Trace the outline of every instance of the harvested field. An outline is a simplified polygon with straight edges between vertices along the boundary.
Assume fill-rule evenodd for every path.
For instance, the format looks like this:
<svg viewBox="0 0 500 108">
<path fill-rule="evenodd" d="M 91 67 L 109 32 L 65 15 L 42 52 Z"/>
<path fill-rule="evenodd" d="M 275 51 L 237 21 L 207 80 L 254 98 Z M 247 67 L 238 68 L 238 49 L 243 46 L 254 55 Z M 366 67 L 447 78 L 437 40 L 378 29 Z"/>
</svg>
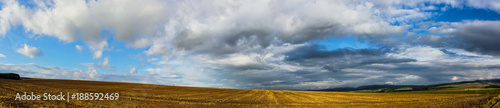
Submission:
<svg viewBox="0 0 500 108">
<path fill-rule="evenodd" d="M 499 94 L 416 94 L 406 93 L 402 94 L 396 93 L 363 93 L 341 92 L 294 91 L 264 90 L 238 89 L 226 89 L 176 86 L 170 86 L 146 84 L 106 82 L 71 80 L 41 79 L 30 79 L 16 80 L 0 79 L 0 107 L 385 107 L 383 108 L 392 107 L 433 107 L 437 108 L 456 107 L 471 107 L 486 103 L 489 99 Z M 79 101 L 75 100 L 65 101 L 23 101 L 15 100 L 15 94 L 24 92 L 45 93 L 51 93 L 55 94 L 60 92 L 81 93 L 90 93 L 94 92 L 103 93 L 120 93 L 119 100 L 110 101 L 106 100 L 102 101 Z"/>
</svg>

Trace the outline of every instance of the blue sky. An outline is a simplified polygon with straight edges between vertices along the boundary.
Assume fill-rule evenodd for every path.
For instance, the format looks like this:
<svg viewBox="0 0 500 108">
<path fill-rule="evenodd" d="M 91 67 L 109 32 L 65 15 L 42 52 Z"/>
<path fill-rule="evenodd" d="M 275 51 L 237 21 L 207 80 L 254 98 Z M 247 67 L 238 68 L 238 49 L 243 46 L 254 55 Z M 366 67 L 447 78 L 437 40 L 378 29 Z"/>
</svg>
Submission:
<svg viewBox="0 0 500 108">
<path fill-rule="evenodd" d="M 50 37 L 43 35 L 34 34 L 30 33 L 26 33 L 22 27 L 17 27 L 19 28 L 13 29 L 6 34 L 4 39 L 2 39 L 2 46 L 6 49 L 10 49 L 1 53 L 8 57 L 3 58 L 5 63 L 20 64 L 25 64 L 32 63 L 43 66 L 54 66 L 66 68 L 71 69 L 87 69 L 87 66 L 80 65 L 80 63 L 95 63 L 103 61 L 101 60 L 96 60 L 92 58 L 92 52 L 85 48 L 81 52 L 76 49 L 74 45 L 80 45 L 84 47 L 85 43 L 81 41 L 71 42 L 71 43 L 58 40 L 57 38 Z M 112 73 L 128 73 L 130 69 L 134 66 L 141 67 L 141 65 L 137 55 L 141 53 L 146 49 L 129 48 L 125 46 L 123 42 L 115 41 L 112 38 L 108 41 L 113 42 L 110 46 L 111 51 L 103 53 L 103 56 L 107 57 L 111 60 L 109 64 L 115 66 L 117 70 L 105 70 L 97 69 L 101 72 Z M 20 47 L 19 43 L 23 43 L 28 44 L 32 46 L 37 46 L 40 50 L 43 49 L 43 54 L 35 59 L 29 58 L 15 51 Z"/>
<path fill-rule="evenodd" d="M 122 1 L 104 0 L 58 0 L 38 1 L 24 0 L 20 1 L 6 0 L 0 5 L 0 73 L 15 72 L 27 77 L 73 79 L 145 83 L 209 87 L 268 89 L 295 89 L 299 90 L 357 86 L 375 84 L 410 84 L 421 85 L 470 80 L 500 78 L 499 70 L 500 63 L 498 59 L 500 38 L 500 2 L 493 0 L 473 1 L 465 0 L 417 0 L 410 2 L 399 0 L 377 1 L 354 0 L 324 1 L 291 1 L 284 3 L 276 1 L 172 1 L 150 0 L 139 1 L 127 0 Z"/>
</svg>

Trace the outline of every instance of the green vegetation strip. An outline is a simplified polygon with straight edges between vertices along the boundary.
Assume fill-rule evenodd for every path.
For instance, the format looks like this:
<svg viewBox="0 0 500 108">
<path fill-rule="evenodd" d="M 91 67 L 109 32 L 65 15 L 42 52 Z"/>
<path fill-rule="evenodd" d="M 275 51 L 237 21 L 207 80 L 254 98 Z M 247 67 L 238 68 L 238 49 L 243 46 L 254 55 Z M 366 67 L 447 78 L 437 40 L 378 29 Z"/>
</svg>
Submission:
<svg viewBox="0 0 500 108">
<path fill-rule="evenodd" d="M 445 90 L 427 91 L 415 91 L 397 92 L 385 92 L 388 93 L 402 93 L 419 94 L 500 94 L 500 89 L 498 88 L 482 88 L 478 89 L 473 89 L 455 90 Z"/>
</svg>

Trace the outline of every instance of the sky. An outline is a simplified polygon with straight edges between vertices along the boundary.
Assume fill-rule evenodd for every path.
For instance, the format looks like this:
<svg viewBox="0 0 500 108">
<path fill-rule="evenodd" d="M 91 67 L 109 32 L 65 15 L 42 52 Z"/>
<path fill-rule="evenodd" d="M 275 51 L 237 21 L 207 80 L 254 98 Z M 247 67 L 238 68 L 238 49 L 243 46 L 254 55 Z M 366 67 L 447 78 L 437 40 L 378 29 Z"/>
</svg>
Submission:
<svg viewBox="0 0 500 108">
<path fill-rule="evenodd" d="M 171 85 L 224 88 L 310 90 L 380 84 L 407 85 L 423 85 L 483 79 L 500 79 L 500 1 L 496 0 L 288 0 L 220 0 L 216 1 L 194 0 L 179 1 L 175 0 L 2 0 L 0 4 L 0 73 L 18 73 L 23 77 L 67 79 L 145 83 Z"/>
</svg>

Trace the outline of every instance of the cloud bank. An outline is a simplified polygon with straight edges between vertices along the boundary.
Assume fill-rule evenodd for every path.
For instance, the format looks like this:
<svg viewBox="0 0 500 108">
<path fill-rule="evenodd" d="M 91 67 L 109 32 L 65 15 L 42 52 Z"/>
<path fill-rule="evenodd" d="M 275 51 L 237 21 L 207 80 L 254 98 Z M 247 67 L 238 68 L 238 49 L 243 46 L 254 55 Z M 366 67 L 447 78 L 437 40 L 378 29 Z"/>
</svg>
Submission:
<svg viewBox="0 0 500 108">
<path fill-rule="evenodd" d="M 111 70 L 115 70 L 115 67 L 108 64 L 109 62 L 108 57 L 106 57 L 102 62 L 98 63 L 80 63 L 81 65 L 88 66 L 90 68 L 98 69 Z"/>
<path fill-rule="evenodd" d="M 498 61 L 500 33 L 499 21 L 468 20 L 459 22 L 434 22 L 430 19 L 438 13 L 451 9 L 471 8 L 488 10 L 500 13 L 499 1 L 493 0 L 474 1 L 470 0 L 415 0 L 411 1 L 397 0 L 372 1 L 356 0 L 320 0 L 274 1 L 264 0 L 216 1 L 108 0 L 70 0 L 34 1 L 28 6 L 13 0 L 5 0 L 0 13 L 0 34 L 5 34 L 14 26 L 21 26 L 28 32 L 53 37 L 65 42 L 83 41 L 87 47 L 93 54 L 93 59 L 100 60 L 109 47 L 109 41 L 120 41 L 129 47 L 146 49 L 142 54 L 148 59 L 159 56 L 161 60 L 147 61 L 155 67 L 143 69 L 150 75 L 159 75 L 166 79 L 182 79 L 177 84 L 197 86 L 277 89 L 317 89 L 346 86 L 356 86 L 372 84 L 430 84 L 444 82 L 479 79 L 498 78 Z M 320 45 L 315 42 L 327 39 L 337 38 L 353 37 L 360 40 L 365 40 L 373 46 L 368 48 L 348 48 L 328 49 L 326 45 Z M 95 69 L 115 70 L 106 57 L 102 63 L 82 63 L 95 71 L 71 70 L 72 75 L 89 74 L 95 75 L 94 78 L 122 76 L 128 78 L 136 75 L 137 69 L 133 68 L 129 71 L 130 75 L 122 75 L 96 74 Z M 43 54 L 36 48 L 25 45 L 18 52 L 31 58 Z M 81 52 L 83 47 L 76 44 L 75 49 Z M 51 70 L 51 72 L 67 72 L 67 70 Z M 108 32 L 113 35 L 106 35 L 102 32 Z"/>
</svg>

